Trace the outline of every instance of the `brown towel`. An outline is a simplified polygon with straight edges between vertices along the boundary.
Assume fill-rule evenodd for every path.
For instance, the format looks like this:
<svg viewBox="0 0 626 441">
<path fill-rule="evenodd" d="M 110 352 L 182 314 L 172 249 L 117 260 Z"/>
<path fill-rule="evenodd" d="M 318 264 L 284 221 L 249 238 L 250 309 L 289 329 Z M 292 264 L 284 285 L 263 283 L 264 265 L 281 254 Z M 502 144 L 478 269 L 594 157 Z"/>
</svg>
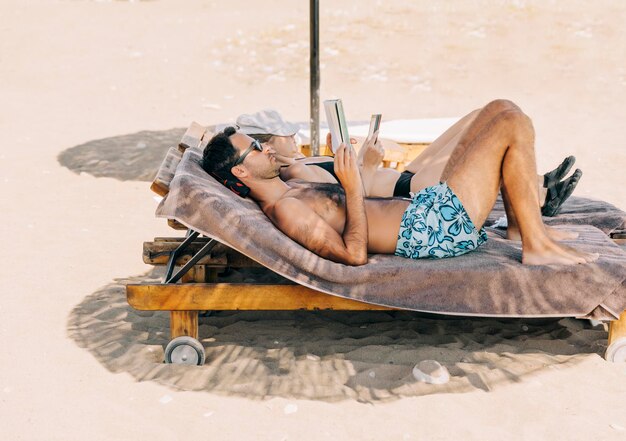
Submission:
<svg viewBox="0 0 626 441">
<path fill-rule="evenodd" d="M 592 199 L 572 196 L 565 201 L 559 214 L 554 217 L 543 217 L 544 223 L 551 226 L 560 225 L 590 225 L 595 227 L 607 234 L 617 231 L 626 230 L 626 213 L 613 205 L 603 201 Z M 487 220 L 485 225 L 491 225 L 502 216 L 505 216 L 504 208 L 501 197 L 499 196 L 494 207 Z"/>
<path fill-rule="evenodd" d="M 487 243 L 474 252 L 456 258 L 432 260 L 411 260 L 389 255 L 371 255 L 368 264 L 358 267 L 342 265 L 319 257 L 291 240 L 275 227 L 252 200 L 239 198 L 203 171 L 199 164 L 200 152 L 187 150 L 170 186 L 170 191 L 157 210 L 157 216 L 175 219 L 193 229 L 216 239 L 246 255 L 279 274 L 300 284 L 331 294 L 386 306 L 419 311 L 474 316 L 527 317 L 588 316 L 600 319 L 615 319 L 626 307 L 626 252 L 616 245 L 601 231 L 591 226 L 575 226 L 567 228 L 579 232 L 580 238 L 570 244 L 583 251 L 600 253 L 600 258 L 592 264 L 569 266 L 525 266 L 521 264 L 521 242 L 506 241 L 491 231 Z"/>
</svg>

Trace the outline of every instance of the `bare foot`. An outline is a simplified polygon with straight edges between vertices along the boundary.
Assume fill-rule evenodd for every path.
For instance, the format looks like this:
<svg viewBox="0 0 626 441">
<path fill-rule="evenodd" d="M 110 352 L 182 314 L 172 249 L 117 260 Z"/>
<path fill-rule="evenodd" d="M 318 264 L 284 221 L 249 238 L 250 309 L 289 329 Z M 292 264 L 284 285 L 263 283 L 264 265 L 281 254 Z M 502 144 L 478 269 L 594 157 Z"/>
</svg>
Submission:
<svg viewBox="0 0 626 441">
<path fill-rule="evenodd" d="M 556 241 L 571 240 L 578 238 L 579 234 L 575 232 L 560 230 L 546 226 L 545 225 L 546 233 L 551 239 Z M 522 240 L 520 232 L 518 228 L 508 227 L 507 230 L 507 239 L 520 241 Z"/>
<path fill-rule="evenodd" d="M 556 229 L 548 226 L 545 226 L 546 231 L 548 236 L 552 239 L 557 241 L 568 240 L 572 240 L 578 238 L 579 234 L 575 232 Z"/>
<path fill-rule="evenodd" d="M 599 253 L 588 253 L 582 252 L 572 247 L 566 245 L 560 244 L 559 245 L 559 246 L 569 252 L 585 259 L 586 263 L 590 263 L 598 259 L 599 257 Z"/>
<path fill-rule="evenodd" d="M 530 245 L 523 245 L 522 263 L 528 265 L 547 265 L 551 264 L 568 265 L 587 263 L 593 262 L 598 259 L 599 253 L 584 253 L 563 245 L 557 244 L 550 239 L 546 238 L 543 242 Z"/>
</svg>

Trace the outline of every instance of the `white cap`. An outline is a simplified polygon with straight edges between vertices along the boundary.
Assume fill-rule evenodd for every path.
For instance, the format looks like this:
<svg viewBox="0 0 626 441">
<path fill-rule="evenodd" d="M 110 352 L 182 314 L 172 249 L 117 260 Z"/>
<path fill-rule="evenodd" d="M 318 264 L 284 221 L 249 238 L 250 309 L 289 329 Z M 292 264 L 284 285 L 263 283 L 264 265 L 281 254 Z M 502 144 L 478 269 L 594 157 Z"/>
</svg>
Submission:
<svg viewBox="0 0 626 441">
<path fill-rule="evenodd" d="M 264 110 L 250 114 L 243 114 L 238 117 L 236 121 L 238 127 L 238 131 L 245 134 L 268 134 L 280 136 L 288 136 L 295 135 L 299 130 L 299 125 L 285 121 L 277 111 L 272 109 L 266 109 Z"/>
</svg>

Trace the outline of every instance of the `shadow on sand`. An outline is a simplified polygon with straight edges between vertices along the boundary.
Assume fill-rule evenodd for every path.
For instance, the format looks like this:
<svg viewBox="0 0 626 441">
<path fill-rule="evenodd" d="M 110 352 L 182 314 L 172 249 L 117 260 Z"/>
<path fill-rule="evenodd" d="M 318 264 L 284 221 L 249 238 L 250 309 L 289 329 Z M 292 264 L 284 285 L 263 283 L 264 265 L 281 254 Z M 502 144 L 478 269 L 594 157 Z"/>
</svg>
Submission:
<svg viewBox="0 0 626 441">
<path fill-rule="evenodd" d="M 200 319 L 200 339 L 206 349 L 207 359 L 205 366 L 168 365 L 163 363 L 163 349 L 169 340 L 169 313 L 134 311 L 126 302 L 124 285 L 128 283 L 156 282 L 162 273 L 154 271 L 144 276 L 118 280 L 89 295 L 71 311 L 68 321 L 68 335 L 91 353 L 111 372 L 131 374 L 137 381 L 154 381 L 177 389 L 202 391 L 260 399 L 278 397 L 333 401 L 350 399 L 365 402 L 388 401 L 402 397 L 481 390 L 488 391 L 500 386 L 519 382 L 542 370 L 558 368 L 578 363 L 586 353 L 603 354 L 608 336 L 602 327 L 591 328 L 587 322 L 570 319 L 531 319 L 455 318 L 408 312 L 218 312 Z M 437 360 L 449 370 L 451 378 L 447 384 L 434 386 L 417 382 L 412 375 L 412 367 L 425 358 Z M 241 281 L 249 276 L 237 275 L 227 281 Z"/>
<path fill-rule="evenodd" d="M 187 128 L 174 128 L 174 129 L 155 131 L 145 131 L 95 140 L 63 150 L 57 157 L 58 162 L 63 166 L 78 174 L 87 173 L 96 177 L 109 177 L 125 181 L 129 180 L 152 181 L 168 149 L 173 146 L 177 146 Z M 308 129 L 308 123 L 302 122 L 295 122 L 301 129 Z M 366 124 L 368 121 L 350 121 L 349 124 Z M 208 125 L 208 130 L 215 130 L 216 125 Z M 321 129 L 326 130 L 323 123 Z"/>
<path fill-rule="evenodd" d="M 486 390 L 521 381 L 542 370 L 578 363 L 582 358 L 576 354 L 604 353 L 607 335 L 602 328 L 591 328 L 586 322 L 569 319 L 517 320 L 500 320 L 488 318 L 454 318 L 407 312 L 219 312 L 200 320 L 200 338 L 206 350 L 207 362 L 201 367 L 163 364 L 163 348 L 169 341 L 169 313 L 135 311 L 127 304 L 124 287 L 128 283 L 159 281 L 162 274 L 156 270 L 143 276 L 117 280 L 89 295 L 71 311 L 68 320 L 68 334 L 79 346 L 89 350 L 111 373 L 127 372 L 138 381 L 155 381 L 178 389 L 203 391 L 261 399 L 276 397 L 300 398 L 326 401 L 353 400 L 364 402 L 380 402 L 407 396 Z M 85 172 L 97 177 L 111 177 L 122 180 L 151 180 L 169 147 L 177 145 L 185 129 L 172 129 L 163 131 L 145 131 L 93 141 L 64 150 L 58 157 L 60 164 L 77 173 Z M 449 370 L 451 378 L 447 384 L 434 386 L 417 382 L 412 375 L 412 367 L 425 358 L 437 360 Z M 276 275 L 235 273 L 225 281 L 264 281 Z"/>
<path fill-rule="evenodd" d="M 97 177 L 109 177 L 124 181 L 130 180 L 147 181 L 152 181 L 168 149 L 173 146 L 177 146 L 186 129 L 181 128 L 159 131 L 145 131 L 90 141 L 86 143 L 65 150 L 59 154 L 57 159 L 61 165 L 76 173 L 87 173 Z"/>
</svg>

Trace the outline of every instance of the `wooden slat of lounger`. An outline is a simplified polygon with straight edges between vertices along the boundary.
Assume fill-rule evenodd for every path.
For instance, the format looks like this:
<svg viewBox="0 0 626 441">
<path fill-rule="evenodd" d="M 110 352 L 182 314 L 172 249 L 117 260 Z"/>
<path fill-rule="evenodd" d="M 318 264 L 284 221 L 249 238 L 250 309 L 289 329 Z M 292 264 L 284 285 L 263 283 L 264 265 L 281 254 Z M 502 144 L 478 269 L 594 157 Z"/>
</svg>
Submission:
<svg viewBox="0 0 626 441">
<path fill-rule="evenodd" d="M 176 242 L 180 244 L 181 242 L 185 240 L 185 237 L 174 237 L 169 236 L 165 237 L 155 237 L 153 241 L 154 242 Z M 195 239 L 194 242 L 203 242 L 205 243 L 211 239 L 206 237 L 200 236 Z M 145 242 L 148 243 L 150 242 Z"/>
<path fill-rule="evenodd" d="M 619 320 L 612 321 L 609 326 L 608 347 L 604 357 L 609 361 L 620 363 L 626 362 L 626 310 L 621 313 Z"/>
<path fill-rule="evenodd" d="M 174 219 L 168 219 L 168 221 L 167 222 L 169 227 L 176 230 L 187 230 L 188 228 L 183 224 L 179 222 Z"/>
<path fill-rule="evenodd" d="M 207 128 L 204 134 L 203 135 L 199 148 L 202 152 L 204 149 L 207 145 L 210 140 L 214 135 L 213 131 Z"/>
<path fill-rule="evenodd" d="M 170 311 L 170 338 L 173 339 L 180 336 L 188 336 L 198 339 L 198 311 Z"/>
<path fill-rule="evenodd" d="M 626 337 L 626 310 L 620 316 L 619 320 L 613 321 L 610 322 L 609 328 L 608 345 L 610 345 L 614 342 L 621 338 Z"/>
<path fill-rule="evenodd" d="M 214 284 L 191 283 L 187 284 L 173 284 L 151 285 L 131 284 L 127 285 L 127 301 L 134 308 L 140 310 L 158 310 L 181 311 L 208 310 L 393 310 L 393 308 L 384 307 L 338 297 L 326 294 L 298 285 L 229 284 L 223 283 Z"/>
<path fill-rule="evenodd" d="M 235 268 L 251 268 L 262 267 L 259 263 L 232 249 L 221 244 L 217 244 L 208 255 L 200 259 L 196 265 L 203 265 L 219 267 L 229 266 Z M 173 240 L 171 241 L 164 241 L 144 242 L 143 249 L 143 259 L 144 263 L 154 265 L 163 265 L 167 264 L 170 253 L 174 251 L 180 244 L 183 240 Z M 181 256 L 176 261 L 176 265 L 183 265 L 206 244 L 208 239 L 203 238 L 193 241 Z"/>
<path fill-rule="evenodd" d="M 169 187 L 175 173 L 176 169 L 182 158 L 182 154 L 179 149 L 172 147 L 168 151 L 160 166 L 156 176 L 150 187 L 152 191 L 163 197 L 166 196 L 169 191 Z"/>
<path fill-rule="evenodd" d="M 179 145 L 180 150 L 183 151 L 189 148 L 198 148 L 201 142 L 203 136 L 207 128 L 203 126 L 194 121 L 187 130 L 183 136 Z"/>
</svg>

